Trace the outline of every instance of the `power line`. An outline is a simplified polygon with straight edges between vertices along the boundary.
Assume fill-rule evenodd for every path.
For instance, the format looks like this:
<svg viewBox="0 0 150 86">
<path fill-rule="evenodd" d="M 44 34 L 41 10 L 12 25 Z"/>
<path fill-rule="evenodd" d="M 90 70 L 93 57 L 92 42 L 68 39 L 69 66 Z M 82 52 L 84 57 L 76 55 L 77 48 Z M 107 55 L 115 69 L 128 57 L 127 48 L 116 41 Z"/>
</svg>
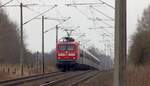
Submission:
<svg viewBox="0 0 150 86">
<path fill-rule="evenodd" d="M 70 6 L 83 5 L 93 5 L 102 4 L 104 3 L 75 3 L 71 4 L 66 4 L 64 5 Z"/>
<path fill-rule="evenodd" d="M 94 25 L 96 25 L 96 21 L 95 23 L 96 20 L 100 21 L 106 25 L 109 25 L 107 26 L 112 27 L 112 25 L 111 25 L 106 22 L 101 20 L 97 17 L 96 18 L 92 9 L 91 8 L 93 7 L 89 6 L 90 8 L 90 10 L 92 14 L 94 19 L 92 19 Z M 102 28 L 104 28 L 103 26 Z"/>
<path fill-rule="evenodd" d="M 89 28 L 87 29 L 100 29 L 111 28 L 115 28 L 113 27 L 109 27 L 99 26 L 101 27 Z"/>
<path fill-rule="evenodd" d="M 27 6 L 24 8 L 26 8 L 32 12 L 39 14 L 41 13 L 34 10 Z"/>
<path fill-rule="evenodd" d="M 2 5 L 0 7 L 1 8 L 5 6 L 15 0 L 11 0 Z"/>
<path fill-rule="evenodd" d="M 53 7 L 45 11 L 34 17 L 27 21 L 22 25 L 24 25 L 28 23 L 38 17 L 46 13 L 54 8 L 58 6 L 59 5 L 54 5 Z"/>
<path fill-rule="evenodd" d="M 64 20 L 64 22 L 57 24 L 57 26 L 62 24 L 69 20 L 71 17 L 68 17 L 68 18 Z M 55 28 L 57 27 L 55 26 L 47 30 L 46 29 L 44 33 L 46 33 Z"/>
<path fill-rule="evenodd" d="M 60 15 L 60 17 L 63 17 L 61 13 L 57 7 L 56 10 L 55 8 L 56 13 Z"/>
<path fill-rule="evenodd" d="M 83 13 L 78 7 L 74 7 L 79 13 L 80 11 L 80 13 L 88 18 L 89 18 L 87 14 Z"/>
<path fill-rule="evenodd" d="M 92 19 L 93 23 L 94 28 L 96 25 L 95 16 L 93 11 L 90 7 L 89 5 L 89 9 L 94 19 L 93 20 Z"/>
<path fill-rule="evenodd" d="M 20 4 L 21 2 L 19 0 L 15 0 Z"/>
<path fill-rule="evenodd" d="M 108 23 L 104 21 L 101 22 L 103 23 L 109 26 L 110 27 L 114 27 Z"/>
<path fill-rule="evenodd" d="M 91 5 L 90 6 L 90 7 L 103 15 L 113 21 L 114 19 L 111 17 L 100 11 L 95 8 Z M 85 16 L 89 19 L 88 15 L 82 12 L 79 8 L 75 6 L 76 10 L 80 12 L 81 14 Z M 113 26 L 103 21 L 103 23 L 109 26 L 110 27 L 111 27 Z M 96 20 L 98 20 L 97 18 Z M 92 11 L 92 13 L 93 13 L 93 12 Z"/>
<path fill-rule="evenodd" d="M 92 6 L 89 6 L 92 8 L 96 11 L 103 15 L 104 16 L 112 20 L 114 20 L 114 19 L 101 11 L 97 9 Z"/>
<path fill-rule="evenodd" d="M 108 19 L 101 19 L 97 17 L 96 16 L 96 20 L 103 21 L 113 21 L 114 23 L 114 20 L 110 19 L 112 20 Z"/>
<path fill-rule="evenodd" d="M 2 6 L 5 7 L 19 7 L 21 5 L 4 5 L 6 6 Z"/>
<path fill-rule="evenodd" d="M 39 3 L 39 7 L 47 7 L 56 5 L 58 4 L 42 4 L 44 5 L 40 4 Z"/>
<path fill-rule="evenodd" d="M 67 17 L 58 18 L 56 17 L 57 18 L 49 17 L 44 17 L 44 19 L 50 20 L 61 21 L 65 21 L 65 19 L 69 18 Z M 37 19 L 42 19 L 40 18 L 34 18 Z"/>
<path fill-rule="evenodd" d="M 99 1 L 108 6 L 114 9 L 115 9 L 113 6 L 101 0 L 99 0 Z"/>
<path fill-rule="evenodd" d="M 2 6 L 5 7 L 19 7 L 21 5 L 4 5 L 6 6 Z M 31 6 L 35 6 L 39 4 L 24 4 L 23 7 Z"/>
<path fill-rule="evenodd" d="M 95 18 L 89 18 L 87 19 L 92 20 L 105 21 L 114 22 L 114 20 L 108 19 L 103 18 L 103 19 L 97 17 Z"/>
</svg>

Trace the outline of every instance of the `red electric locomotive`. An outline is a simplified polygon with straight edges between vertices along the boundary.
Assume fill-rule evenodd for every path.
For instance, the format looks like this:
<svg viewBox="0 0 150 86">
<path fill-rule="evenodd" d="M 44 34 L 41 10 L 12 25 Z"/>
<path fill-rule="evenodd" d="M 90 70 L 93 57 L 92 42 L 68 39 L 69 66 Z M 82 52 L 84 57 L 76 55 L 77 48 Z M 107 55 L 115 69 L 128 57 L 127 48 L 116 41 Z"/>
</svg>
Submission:
<svg viewBox="0 0 150 86">
<path fill-rule="evenodd" d="M 79 50 L 79 43 L 74 40 L 73 38 L 69 37 L 65 37 L 63 38 L 59 41 L 58 42 L 56 46 L 56 52 L 57 64 L 56 64 L 59 70 L 60 69 L 62 71 L 70 70 L 74 70 L 76 66 L 76 61 L 79 57 L 79 53 L 80 55 Z"/>
</svg>

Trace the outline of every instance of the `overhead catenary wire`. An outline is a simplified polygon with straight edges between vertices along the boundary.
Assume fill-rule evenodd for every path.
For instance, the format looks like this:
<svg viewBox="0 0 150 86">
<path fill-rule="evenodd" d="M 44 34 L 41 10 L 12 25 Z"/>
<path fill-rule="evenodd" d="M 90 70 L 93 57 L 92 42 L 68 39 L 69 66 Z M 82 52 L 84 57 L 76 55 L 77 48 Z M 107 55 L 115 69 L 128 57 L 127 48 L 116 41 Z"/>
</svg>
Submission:
<svg viewBox="0 0 150 86">
<path fill-rule="evenodd" d="M 100 26 L 98 27 L 97 27 L 92 28 L 94 27 L 90 28 L 88 29 L 100 29 L 111 28 L 115 28 L 113 27 L 108 27 L 104 26 Z"/>
<path fill-rule="evenodd" d="M 97 16 L 96 19 L 89 18 L 89 20 L 95 20 L 99 21 L 108 26 L 108 28 L 114 28 L 113 25 L 110 24 L 105 21 L 111 21 L 113 20 L 103 19 L 99 19 Z M 105 27 L 104 26 L 104 28 L 105 28 Z M 107 28 L 107 27 L 106 26 L 106 28 Z"/>
<path fill-rule="evenodd" d="M 93 25 L 95 28 L 96 24 L 96 19 L 95 21 L 96 18 L 93 11 L 90 7 L 89 5 L 89 9 L 92 15 L 93 18 L 92 22 L 93 20 Z"/>
<path fill-rule="evenodd" d="M 101 22 L 110 27 L 114 27 L 108 23 L 104 21 L 101 21 Z"/>
<path fill-rule="evenodd" d="M 66 4 L 64 5 L 70 6 L 83 5 L 93 5 L 102 4 L 104 3 L 75 3 L 71 4 Z"/>
<path fill-rule="evenodd" d="M 86 17 L 87 18 L 88 18 L 90 17 L 79 9 L 79 8 L 75 6 L 74 8 L 80 13 Z"/>
<path fill-rule="evenodd" d="M 9 1 L 2 5 L 0 7 L 1 8 L 5 6 L 15 0 L 9 0 Z"/>
<path fill-rule="evenodd" d="M 113 20 L 115 19 L 109 16 L 103 12 L 99 10 L 92 6 L 89 6 L 99 13 L 108 18 L 112 20 Z"/>
<path fill-rule="evenodd" d="M 56 5 L 57 4 L 39 4 L 38 7 L 48 7 Z"/>
<path fill-rule="evenodd" d="M 114 20 L 110 19 L 102 19 L 98 17 L 96 17 L 96 20 L 103 21 L 110 21 L 114 22 Z"/>
<path fill-rule="evenodd" d="M 100 11 L 95 8 L 91 5 L 90 6 L 91 8 L 97 11 L 106 17 L 113 21 L 114 19 L 111 17 Z M 74 8 L 77 8 L 75 9 L 83 15 L 87 17 L 86 18 L 90 19 L 89 18 L 89 16 L 81 11 L 77 6 L 74 6 Z M 110 29 L 110 27 L 113 28 L 113 26 L 104 21 L 101 22 L 109 26 Z M 93 12 L 91 13 L 93 14 Z M 90 9 L 90 11 L 91 11 L 91 10 Z M 94 17 L 95 16 L 93 16 L 93 17 Z M 96 20 L 97 20 L 97 19 L 96 18 Z M 94 21 L 94 20 L 93 19 L 93 21 Z"/>
<path fill-rule="evenodd" d="M 65 17 L 63 16 L 58 8 L 56 8 L 55 11 L 58 17 L 58 18 L 53 19 L 56 20 L 60 23 L 64 21 L 66 21 L 64 20 L 68 18 L 69 17 Z"/>
<path fill-rule="evenodd" d="M 114 9 L 116 8 L 111 5 L 101 0 L 99 0 L 99 1 L 108 6 Z"/>
<path fill-rule="evenodd" d="M 94 18 L 88 18 L 88 20 L 93 20 L 97 21 L 95 20 L 100 21 L 106 21 L 111 22 L 113 20 L 107 19 L 103 19 L 96 17 Z"/>
<path fill-rule="evenodd" d="M 106 22 L 101 20 L 97 17 L 95 17 L 94 13 L 91 7 L 92 6 L 89 6 L 90 10 L 91 14 L 92 12 L 93 17 L 92 22 L 93 20 L 93 24 L 96 25 L 96 21 L 95 23 L 96 20 L 99 21 L 108 26 L 109 27 L 105 27 L 101 26 L 101 28 L 113 28 L 113 26 Z M 111 20 L 112 20 L 112 19 L 111 18 Z M 94 27 L 95 27 L 96 26 L 94 26 Z"/>
<path fill-rule="evenodd" d="M 32 12 L 37 13 L 35 14 L 39 14 L 41 13 L 34 10 L 27 6 L 24 8 L 26 8 Z"/>
<path fill-rule="evenodd" d="M 24 25 L 28 23 L 38 17 L 46 13 L 54 8 L 58 6 L 59 5 L 54 5 L 54 6 L 45 11 L 34 17 L 27 21 L 22 25 Z"/>
<path fill-rule="evenodd" d="M 37 6 L 39 4 L 23 4 L 23 7 L 32 6 Z M 6 5 L 2 7 L 17 7 L 21 6 L 16 4 L 14 5 Z"/>
<path fill-rule="evenodd" d="M 61 13 L 57 7 L 56 10 L 55 8 L 56 13 L 60 15 L 60 17 L 64 17 Z"/>
<path fill-rule="evenodd" d="M 21 2 L 19 0 L 15 0 L 20 4 Z"/>
<path fill-rule="evenodd" d="M 58 24 L 57 25 L 57 26 L 62 24 L 69 20 L 71 17 L 68 17 L 68 18 L 64 20 L 65 21 Z M 55 26 L 51 28 L 46 30 L 46 31 L 43 32 L 46 33 L 55 28 L 57 27 Z"/>
</svg>

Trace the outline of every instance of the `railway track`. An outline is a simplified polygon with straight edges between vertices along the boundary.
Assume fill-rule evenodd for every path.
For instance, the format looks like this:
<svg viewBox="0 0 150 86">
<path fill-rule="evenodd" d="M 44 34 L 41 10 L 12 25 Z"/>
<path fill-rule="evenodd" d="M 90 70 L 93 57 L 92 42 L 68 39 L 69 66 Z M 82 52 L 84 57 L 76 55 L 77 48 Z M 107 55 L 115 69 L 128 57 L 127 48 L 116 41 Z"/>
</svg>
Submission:
<svg viewBox="0 0 150 86">
<path fill-rule="evenodd" d="M 18 78 L 9 80 L 1 81 L 0 82 L 0 86 L 14 86 L 24 83 L 31 82 L 36 80 L 40 80 L 41 79 L 50 77 L 58 75 L 63 74 L 62 72 L 52 72 L 50 73 L 42 74 L 30 76 Z"/>
<path fill-rule="evenodd" d="M 76 85 L 83 81 L 87 79 L 92 77 L 93 76 L 99 72 L 97 71 L 93 71 L 89 70 L 91 71 L 84 71 L 68 72 L 56 72 L 44 74 L 37 75 L 26 77 L 14 79 L 5 81 L 0 81 L 0 86 L 78 86 Z"/>
<path fill-rule="evenodd" d="M 75 73 L 69 76 L 64 77 L 53 81 L 50 81 L 46 83 L 39 85 L 42 86 L 76 86 L 82 82 L 94 76 L 100 72 L 97 71 L 87 71 L 85 72 Z"/>
</svg>

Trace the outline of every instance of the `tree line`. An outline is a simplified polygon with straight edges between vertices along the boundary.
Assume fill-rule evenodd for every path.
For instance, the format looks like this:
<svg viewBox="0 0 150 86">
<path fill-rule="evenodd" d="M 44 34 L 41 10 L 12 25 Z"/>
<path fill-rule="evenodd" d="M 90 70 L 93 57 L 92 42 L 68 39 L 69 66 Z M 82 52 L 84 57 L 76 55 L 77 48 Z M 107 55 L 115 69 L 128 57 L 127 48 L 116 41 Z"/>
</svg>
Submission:
<svg viewBox="0 0 150 86">
<path fill-rule="evenodd" d="M 21 30 L 17 29 L 18 28 L 16 24 L 11 21 L 8 16 L 2 8 L 0 8 L 0 63 L 18 64 L 19 64 L 20 60 L 20 31 Z M 24 53 L 24 63 L 27 64 L 31 63 L 32 59 L 32 55 L 26 48 L 24 43 L 23 47 Z"/>
<path fill-rule="evenodd" d="M 128 58 L 129 64 L 138 65 L 140 65 L 150 63 L 150 5 L 149 7 L 145 9 L 141 18 L 142 19 L 138 19 L 137 28 L 137 30 L 132 37 L 132 43 L 129 50 L 129 56 Z"/>
</svg>

